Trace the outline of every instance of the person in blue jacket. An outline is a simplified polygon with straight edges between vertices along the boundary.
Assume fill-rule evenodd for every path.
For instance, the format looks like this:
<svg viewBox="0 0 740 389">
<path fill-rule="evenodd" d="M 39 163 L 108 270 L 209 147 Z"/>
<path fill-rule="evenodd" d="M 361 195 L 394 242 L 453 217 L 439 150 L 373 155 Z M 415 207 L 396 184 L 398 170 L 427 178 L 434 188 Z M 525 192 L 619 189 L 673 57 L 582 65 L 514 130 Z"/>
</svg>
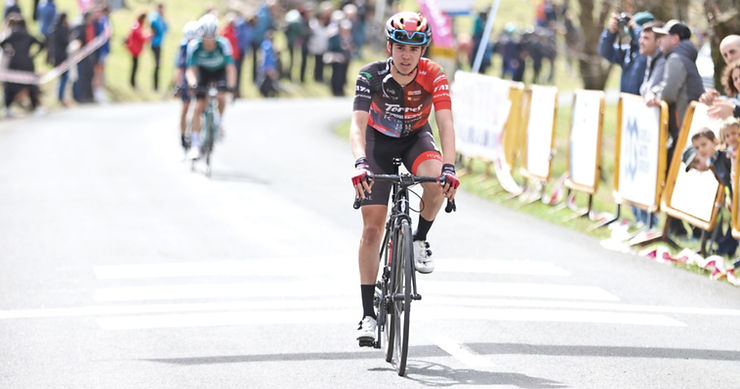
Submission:
<svg viewBox="0 0 740 389">
<path fill-rule="evenodd" d="M 604 29 L 601 35 L 598 48 L 599 55 L 622 68 L 619 91 L 639 95 L 639 89 L 645 73 L 647 58 L 639 53 L 639 40 L 642 24 L 655 20 L 651 12 L 639 12 L 633 16 L 624 12 L 620 14 L 612 13 L 608 27 Z M 627 44 L 620 43 L 625 36 L 630 40 Z"/>
<path fill-rule="evenodd" d="M 168 26 L 163 16 L 164 12 L 164 3 L 158 3 L 156 10 L 151 12 L 149 16 L 149 20 L 152 31 L 151 47 L 154 54 L 155 63 L 154 74 L 154 91 L 158 90 L 159 82 L 159 75 L 161 52 L 161 47 L 164 40 L 164 37 L 168 29 Z"/>
</svg>

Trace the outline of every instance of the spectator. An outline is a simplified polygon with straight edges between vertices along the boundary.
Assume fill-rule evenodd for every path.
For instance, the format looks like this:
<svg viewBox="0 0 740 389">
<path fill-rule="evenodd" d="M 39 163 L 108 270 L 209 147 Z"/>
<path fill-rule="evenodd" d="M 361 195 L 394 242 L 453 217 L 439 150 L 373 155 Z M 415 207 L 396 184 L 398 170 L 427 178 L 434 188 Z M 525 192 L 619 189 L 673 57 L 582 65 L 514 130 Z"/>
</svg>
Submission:
<svg viewBox="0 0 740 389">
<path fill-rule="evenodd" d="M 225 24 L 222 31 L 222 36 L 228 40 L 231 46 L 232 50 L 232 59 L 238 64 L 241 58 L 242 54 L 240 48 L 238 38 L 236 22 L 236 14 L 232 13 L 228 13 L 225 17 Z M 237 66 L 237 74 L 239 71 L 239 66 Z"/>
<path fill-rule="evenodd" d="M 364 44 L 365 37 L 364 14 L 364 9 L 362 15 L 360 12 L 360 6 L 350 3 L 343 5 L 342 10 L 345 14 L 347 19 L 351 22 L 352 29 L 351 33 L 352 39 L 353 49 L 352 58 L 360 58 L 361 54 L 360 50 Z"/>
<path fill-rule="evenodd" d="M 317 82 L 324 82 L 324 67 L 323 56 L 328 48 L 328 41 L 330 32 L 329 27 L 333 5 L 326 1 L 321 3 L 318 15 L 309 22 L 309 26 L 311 31 L 311 37 L 308 46 L 308 50 L 314 57 L 314 80 Z"/>
<path fill-rule="evenodd" d="M 473 49 L 470 58 L 470 64 L 472 68 L 478 54 L 479 48 L 483 40 L 483 35 L 485 31 L 485 27 L 487 18 L 487 13 L 483 11 L 478 13 L 474 21 L 473 32 Z M 483 56 L 478 73 L 484 74 L 491 62 L 491 56 L 493 51 L 491 45 L 487 44 L 485 50 L 484 48 Z"/>
<path fill-rule="evenodd" d="M 344 89 L 347 79 L 347 71 L 354 47 L 351 28 L 351 22 L 345 19 L 341 21 L 337 32 L 329 38 L 327 51 L 325 55 L 324 63 L 331 63 L 332 68 L 331 85 L 332 94 L 337 97 L 341 96 L 345 96 Z"/>
<path fill-rule="evenodd" d="M 79 61 L 77 65 L 77 78 L 73 85 L 73 96 L 76 101 L 82 103 L 93 102 L 93 94 L 92 81 L 94 73 L 94 66 L 97 60 L 97 55 L 94 51 L 93 53 Z M 82 16 L 82 21 L 72 29 L 71 39 L 77 42 L 76 45 L 82 47 L 91 41 L 95 35 L 95 26 L 93 18 L 93 14 L 89 11 L 85 11 Z"/>
<path fill-rule="evenodd" d="M 273 44 L 274 30 L 268 29 L 264 35 L 265 38 L 260 47 L 262 55 L 262 60 L 259 67 L 259 73 L 258 84 L 260 93 L 265 97 L 277 97 L 279 77 L 278 59 Z"/>
<path fill-rule="evenodd" d="M 301 83 L 305 83 L 305 74 L 307 66 L 309 50 L 309 42 L 312 36 L 309 24 L 313 17 L 313 5 L 310 3 L 306 3 L 304 7 L 299 8 L 299 12 L 301 13 L 301 21 L 303 34 L 300 38 L 301 58 L 299 77 Z"/>
<path fill-rule="evenodd" d="M 68 58 L 67 48 L 70 41 L 70 31 L 66 13 L 63 12 L 58 14 L 51 32 L 51 40 L 52 44 L 50 46 L 53 53 L 53 66 L 58 66 Z M 58 100 L 64 107 L 68 107 L 69 104 L 65 98 L 65 91 L 69 76 L 69 71 L 66 71 L 61 74 L 58 90 Z"/>
<path fill-rule="evenodd" d="M 164 37 L 168 30 L 168 26 L 164 18 L 164 3 L 159 3 L 156 10 L 149 14 L 149 21 L 152 31 L 151 46 L 154 56 L 155 67 L 153 77 L 154 82 L 153 86 L 155 91 L 158 90 L 159 82 L 159 75 L 161 52 L 161 48 L 164 41 Z"/>
<path fill-rule="evenodd" d="M 130 81 L 131 88 L 136 88 L 136 75 L 138 67 L 138 59 L 143 49 L 144 45 L 152 36 L 144 33 L 144 22 L 146 19 L 146 13 L 140 13 L 132 25 L 130 32 L 126 40 L 126 45 L 132 56 L 132 67 Z"/>
<path fill-rule="evenodd" d="M 501 78 L 506 78 L 509 74 L 513 81 L 522 82 L 526 63 L 522 44 L 517 36 L 517 29 L 516 25 L 510 22 L 505 25 L 503 34 L 500 37 L 495 47 L 502 57 L 502 69 Z"/>
<path fill-rule="evenodd" d="M 241 97 L 241 79 L 243 63 L 249 49 L 252 37 L 252 27 L 245 19 L 241 13 L 237 13 L 236 20 L 235 19 L 238 44 L 239 50 L 241 54 L 237 61 L 235 59 L 235 65 L 237 73 L 236 88 L 234 95 L 236 97 Z"/>
<path fill-rule="evenodd" d="M 661 82 L 651 88 L 645 97 L 649 106 L 658 106 L 661 100 L 665 100 L 669 106 L 669 143 L 668 160 L 670 160 L 673 152 L 673 145 L 678 136 L 679 129 L 690 101 L 698 100 L 704 90 L 701 78 L 696 67 L 695 62 L 697 55 L 697 49 L 689 39 L 691 35 L 690 29 L 684 24 L 676 20 L 670 20 L 664 27 L 652 29 L 655 33 L 660 35 L 660 48 L 666 59 L 663 78 Z"/>
<path fill-rule="evenodd" d="M 93 81 L 94 99 L 98 102 L 102 102 L 106 100 L 104 93 L 104 75 L 105 65 L 107 57 L 110 52 L 110 39 L 108 38 L 96 52 L 97 56 L 97 60 L 94 67 L 94 76 Z M 95 24 L 95 36 L 102 36 L 111 30 L 109 15 L 109 10 L 108 6 L 103 6 L 98 9 Z"/>
<path fill-rule="evenodd" d="M 277 5 L 275 0 L 265 0 L 259 8 L 256 15 L 252 38 L 253 58 L 253 81 L 257 81 L 258 72 L 260 68 L 260 64 L 258 62 L 259 50 L 265 40 L 265 35 L 268 30 L 274 30 L 275 26 L 272 13 L 273 13 Z"/>
<path fill-rule="evenodd" d="M 736 97 L 734 101 L 731 99 L 718 99 L 720 96 L 716 90 L 709 90 L 700 96 L 700 101 L 710 106 L 708 113 L 712 117 L 722 119 L 727 118 L 731 116 L 740 117 L 740 106 Z M 729 35 L 722 40 L 719 47 L 722 56 L 726 64 L 729 65 L 740 58 L 740 35 Z"/>
<path fill-rule="evenodd" d="M 54 24 L 56 17 L 56 7 L 53 0 L 44 0 L 38 4 L 37 10 L 40 27 L 40 31 L 47 41 L 48 40 Z"/>
<path fill-rule="evenodd" d="M 639 12 L 633 16 L 628 14 L 624 15 L 629 19 L 624 27 L 620 26 L 620 14 L 612 13 L 608 27 L 603 31 L 599 42 L 598 51 L 601 56 L 610 62 L 617 64 L 622 68 L 622 72 L 620 82 L 620 91 L 637 95 L 645 73 L 646 62 L 646 58 L 639 53 L 639 38 L 641 31 L 641 25 L 655 19 L 650 12 Z M 626 33 L 630 40 L 628 44 L 621 44 L 621 34 Z M 615 43 L 619 37 L 620 42 Z"/>
<path fill-rule="evenodd" d="M 21 10 L 17 3 L 17 0 L 6 0 L 4 10 L 4 19 L 6 19 L 7 20 L 9 15 L 13 13 L 16 13 L 20 15 L 22 14 Z"/>
<path fill-rule="evenodd" d="M 285 69 L 285 73 L 288 79 L 292 79 L 292 73 L 295 60 L 295 50 L 296 46 L 301 46 L 303 37 L 306 35 L 300 11 L 296 9 L 293 9 L 285 14 L 285 22 L 286 24 L 284 32 L 286 37 L 289 60 L 287 68 Z"/>
<path fill-rule="evenodd" d="M 7 69 L 26 72 L 35 72 L 33 59 L 44 47 L 43 43 L 28 33 L 24 19 L 20 14 L 12 13 L 7 18 L 10 34 L 0 42 L 0 47 L 10 58 Z M 11 105 L 21 93 L 28 93 L 30 98 L 32 111 L 35 111 L 39 104 L 39 91 L 38 86 L 34 85 L 20 84 L 9 82 L 4 83 L 4 97 L 6 116 L 12 116 L 10 110 Z M 38 49 L 34 55 L 30 54 L 32 45 L 36 45 Z"/>
<path fill-rule="evenodd" d="M 642 83 L 639 90 L 641 96 L 645 96 L 650 88 L 661 82 L 663 78 L 665 59 L 659 47 L 658 38 L 652 28 L 664 26 L 659 22 L 653 21 L 644 24 L 640 35 L 639 44 L 639 53 L 646 58 L 646 67 Z"/>
</svg>

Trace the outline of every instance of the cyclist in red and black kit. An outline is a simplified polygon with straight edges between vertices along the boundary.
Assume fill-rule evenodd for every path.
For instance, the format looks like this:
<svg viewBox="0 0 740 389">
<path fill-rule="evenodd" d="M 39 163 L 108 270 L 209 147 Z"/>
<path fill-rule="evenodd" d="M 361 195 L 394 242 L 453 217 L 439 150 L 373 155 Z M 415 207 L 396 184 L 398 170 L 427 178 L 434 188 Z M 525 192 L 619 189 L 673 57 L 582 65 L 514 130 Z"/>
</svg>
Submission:
<svg viewBox="0 0 740 389">
<path fill-rule="evenodd" d="M 434 267 L 427 239 L 427 234 L 446 197 L 453 201 L 459 182 L 454 168 L 455 140 L 448 80 L 443 68 L 438 64 L 422 56 L 431 41 L 432 32 L 427 20 L 420 13 L 402 12 L 389 18 L 385 25 L 386 49 L 391 58 L 371 63 L 362 68 L 358 76 L 350 132 L 350 142 L 355 161 L 355 171 L 352 180 L 357 197 L 361 198 L 363 227 L 359 250 L 359 262 L 363 315 L 355 334 L 358 340 L 376 340 L 376 316 L 373 305 L 374 290 L 379 268 L 379 250 L 383 234 L 391 183 L 367 181 L 368 173 L 389 174 L 394 172 L 392 161 L 395 157 L 401 158 L 406 168 L 414 175 L 440 177 L 439 183 L 423 184 L 422 208 L 417 229 L 414 233 L 415 268 L 422 273 L 431 273 Z M 433 106 L 443 153 L 437 148 L 428 119 Z"/>
</svg>

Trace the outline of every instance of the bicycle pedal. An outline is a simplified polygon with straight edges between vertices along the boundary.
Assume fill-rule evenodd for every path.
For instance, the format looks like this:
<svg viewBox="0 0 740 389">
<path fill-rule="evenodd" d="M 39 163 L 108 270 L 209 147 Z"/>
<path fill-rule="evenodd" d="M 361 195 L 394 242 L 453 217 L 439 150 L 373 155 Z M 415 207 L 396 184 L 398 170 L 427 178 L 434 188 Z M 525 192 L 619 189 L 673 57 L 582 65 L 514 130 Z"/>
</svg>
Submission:
<svg viewBox="0 0 740 389">
<path fill-rule="evenodd" d="M 362 347 L 374 347 L 375 345 L 375 341 L 371 339 L 359 339 L 359 346 Z"/>
</svg>

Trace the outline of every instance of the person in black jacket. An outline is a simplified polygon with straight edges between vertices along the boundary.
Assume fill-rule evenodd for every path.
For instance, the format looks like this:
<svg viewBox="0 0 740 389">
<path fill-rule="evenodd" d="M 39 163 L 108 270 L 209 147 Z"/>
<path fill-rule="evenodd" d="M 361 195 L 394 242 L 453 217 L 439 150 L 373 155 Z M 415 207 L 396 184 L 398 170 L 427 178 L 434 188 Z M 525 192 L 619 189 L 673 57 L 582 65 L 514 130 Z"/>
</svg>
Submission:
<svg viewBox="0 0 740 389">
<path fill-rule="evenodd" d="M 44 47 L 43 43 L 28 33 L 24 18 L 19 14 L 10 14 L 8 17 L 8 26 L 11 32 L 7 37 L 0 42 L 0 46 L 10 58 L 8 69 L 17 71 L 34 73 L 35 69 L 33 59 Z M 32 85 L 7 82 L 4 85 L 4 98 L 6 113 L 10 115 L 10 106 L 14 101 L 22 92 L 27 91 L 31 101 L 32 110 L 35 110 L 39 104 L 39 90 L 37 85 Z M 38 50 L 34 55 L 30 55 L 31 48 L 34 44 L 38 46 Z"/>
<path fill-rule="evenodd" d="M 68 56 L 67 49 L 70 39 L 70 32 L 67 18 L 67 14 L 63 12 L 57 15 L 50 37 L 51 42 L 50 47 L 53 54 L 53 66 L 58 66 L 66 60 Z M 64 97 L 66 86 L 69 76 L 69 72 L 67 71 L 61 74 L 58 90 L 58 99 L 61 104 L 66 107 L 68 104 Z"/>
</svg>

